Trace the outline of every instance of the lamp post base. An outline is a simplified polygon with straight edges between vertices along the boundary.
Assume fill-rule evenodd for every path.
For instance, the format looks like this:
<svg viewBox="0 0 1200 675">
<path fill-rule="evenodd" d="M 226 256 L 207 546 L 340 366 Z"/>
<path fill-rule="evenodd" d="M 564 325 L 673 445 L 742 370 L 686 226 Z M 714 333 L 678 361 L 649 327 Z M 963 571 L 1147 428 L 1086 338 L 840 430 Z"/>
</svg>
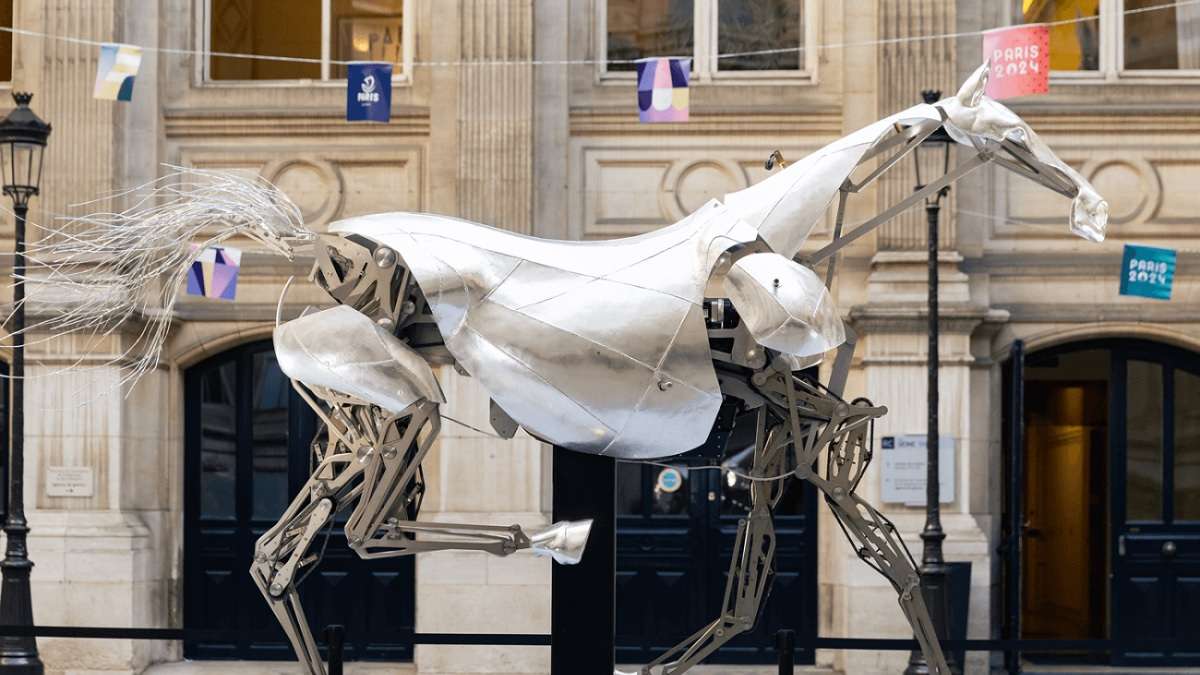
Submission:
<svg viewBox="0 0 1200 675">
<path fill-rule="evenodd" d="M 938 638 L 943 641 L 948 635 L 950 607 L 951 602 L 949 568 L 943 564 L 923 564 L 920 569 L 921 581 L 921 590 Z M 931 671 L 920 649 L 911 651 L 908 665 L 904 671 L 904 675 L 929 675 Z M 962 672 L 961 665 L 956 662 L 954 650 L 944 650 L 947 664 L 953 673 L 957 675 Z"/>
<path fill-rule="evenodd" d="M 33 618 L 30 583 L 30 576 L 33 564 L 27 557 L 26 546 L 28 526 L 10 516 L 4 528 L 7 539 L 5 557 L 0 563 L 0 625 L 33 626 Z M 43 675 L 44 667 L 39 657 L 35 636 L 0 636 L 0 673 L 7 675 Z"/>
</svg>

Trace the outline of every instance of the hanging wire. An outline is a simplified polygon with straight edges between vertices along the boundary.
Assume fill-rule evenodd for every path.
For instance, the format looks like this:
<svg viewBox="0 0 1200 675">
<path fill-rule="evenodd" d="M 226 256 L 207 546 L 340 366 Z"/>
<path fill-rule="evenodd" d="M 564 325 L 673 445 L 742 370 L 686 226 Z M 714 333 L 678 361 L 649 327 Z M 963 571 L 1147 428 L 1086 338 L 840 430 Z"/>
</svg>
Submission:
<svg viewBox="0 0 1200 675">
<path fill-rule="evenodd" d="M 860 41 L 777 48 L 716 54 L 716 59 L 729 59 L 817 50 L 841 49 L 980 36 L 992 31 L 1015 27 L 1042 26 L 1050 27 L 1098 21 L 1100 16 L 1081 16 L 1047 22 L 1004 26 L 988 29 Z M 89 39 L 12 27 L 0 27 L 0 31 L 17 36 L 40 38 L 92 46 L 120 44 L 137 47 L 145 52 L 180 55 L 312 64 L 349 65 L 358 61 L 243 53 L 141 45 Z M 448 61 L 414 61 L 411 65 L 415 67 L 453 67 L 486 65 L 491 66 L 557 66 L 636 63 L 641 59 L 584 59 L 534 60 Z M 1167 3 L 1123 10 L 1121 15 L 1131 15 L 1199 4 L 1200 0 L 1178 0 Z M 691 53 L 670 58 L 692 58 Z"/>
</svg>

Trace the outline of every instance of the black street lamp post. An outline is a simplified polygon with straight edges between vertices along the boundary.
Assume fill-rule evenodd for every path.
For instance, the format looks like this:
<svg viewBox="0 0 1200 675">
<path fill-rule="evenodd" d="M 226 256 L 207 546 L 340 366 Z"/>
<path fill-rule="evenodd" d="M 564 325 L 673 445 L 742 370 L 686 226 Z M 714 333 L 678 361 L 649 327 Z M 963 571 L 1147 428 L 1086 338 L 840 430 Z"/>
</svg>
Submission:
<svg viewBox="0 0 1200 675">
<path fill-rule="evenodd" d="M 13 92 L 17 106 L 0 124 L 0 169 L 3 179 L 3 192 L 13 200 L 15 219 L 13 310 L 11 323 L 12 359 L 11 369 L 12 411 L 10 454 L 7 472 L 7 510 L 3 529 L 6 536 L 5 556 L 0 565 L 0 625 L 33 626 L 30 577 L 33 564 L 27 555 L 27 535 L 29 530 L 24 512 L 23 472 L 24 462 L 24 416 L 23 412 L 25 299 L 25 228 L 29 199 L 38 193 L 42 170 L 43 152 L 52 127 L 40 119 L 28 106 L 33 94 Z M 0 636 L 0 672 L 40 675 L 44 672 L 34 636 Z"/>
<path fill-rule="evenodd" d="M 945 535 L 940 519 L 938 383 L 939 350 L 938 267 L 940 202 L 950 189 L 946 186 L 927 197 L 925 203 L 928 227 L 928 264 L 927 451 L 926 520 L 921 536 L 923 547 L 921 566 L 922 592 L 939 638 L 946 639 L 950 616 L 949 570 L 944 561 L 942 545 Z M 954 142 L 942 126 L 915 148 L 917 191 L 924 187 L 921 173 L 922 165 L 933 166 L 940 164 L 942 175 L 948 172 L 950 153 Z M 924 675 L 931 672 L 920 649 L 911 652 L 905 675 Z M 931 104 L 940 100 L 940 91 L 922 91 L 924 101 Z M 946 652 L 947 661 L 952 670 L 960 672 L 951 652 Z M 939 176 L 930 176 L 934 181 Z"/>
</svg>

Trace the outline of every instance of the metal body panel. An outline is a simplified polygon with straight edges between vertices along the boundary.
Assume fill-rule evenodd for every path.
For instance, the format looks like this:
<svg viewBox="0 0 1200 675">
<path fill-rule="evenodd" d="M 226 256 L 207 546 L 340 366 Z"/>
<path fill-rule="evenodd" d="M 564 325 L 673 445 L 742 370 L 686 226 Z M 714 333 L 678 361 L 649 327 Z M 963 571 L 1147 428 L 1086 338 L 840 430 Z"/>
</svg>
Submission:
<svg viewBox="0 0 1200 675">
<path fill-rule="evenodd" d="M 324 387 L 380 407 L 392 413 L 399 413 L 418 400 L 445 402 L 439 383 L 426 360 L 362 314 L 344 304 L 292 320 L 276 327 L 273 337 L 275 351 L 280 368 L 288 377 L 311 386 Z"/>
<path fill-rule="evenodd" d="M 775 253 L 759 253 L 743 257 L 735 263 L 726 277 L 725 285 L 731 301 L 756 341 L 767 347 L 795 357 L 819 356 L 845 342 L 845 328 L 827 288 L 814 271 Z"/>
<path fill-rule="evenodd" d="M 378 214 L 334 223 L 333 232 L 363 236 L 397 251 L 423 291 L 449 351 L 462 366 L 484 386 L 503 410 L 533 435 L 574 450 L 626 458 L 663 457 L 681 453 L 703 443 L 720 405 L 721 395 L 709 351 L 701 304 L 711 273 L 729 247 L 756 241 L 756 233 L 715 199 L 694 214 L 669 227 L 645 235 L 607 242 L 566 242 L 532 238 L 452 218 L 418 214 Z"/>
<path fill-rule="evenodd" d="M 829 144 L 758 183 L 742 190 L 726 194 L 724 204 L 739 218 L 755 229 L 772 250 L 786 257 L 792 257 L 798 252 L 819 219 L 823 217 L 834 196 L 871 148 L 898 125 L 920 124 L 943 119 L 937 109 L 930 104 L 921 104 L 873 123 Z"/>
</svg>

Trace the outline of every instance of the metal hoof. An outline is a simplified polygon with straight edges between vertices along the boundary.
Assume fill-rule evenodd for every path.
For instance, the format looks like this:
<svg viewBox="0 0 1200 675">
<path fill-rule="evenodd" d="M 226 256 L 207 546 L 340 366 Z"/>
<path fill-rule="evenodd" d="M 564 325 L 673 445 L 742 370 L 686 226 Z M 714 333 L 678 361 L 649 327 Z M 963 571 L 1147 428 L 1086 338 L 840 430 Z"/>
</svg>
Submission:
<svg viewBox="0 0 1200 675">
<path fill-rule="evenodd" d="M 534 554 L 551 557 L 560 564 L 572 565 L 580 563 L 584 551 L 593 521 L 588 519 L 577 521 L 560 521 L 540 530 L 534 530 L 529 533 L 530 547 Z"/>
</svg>

